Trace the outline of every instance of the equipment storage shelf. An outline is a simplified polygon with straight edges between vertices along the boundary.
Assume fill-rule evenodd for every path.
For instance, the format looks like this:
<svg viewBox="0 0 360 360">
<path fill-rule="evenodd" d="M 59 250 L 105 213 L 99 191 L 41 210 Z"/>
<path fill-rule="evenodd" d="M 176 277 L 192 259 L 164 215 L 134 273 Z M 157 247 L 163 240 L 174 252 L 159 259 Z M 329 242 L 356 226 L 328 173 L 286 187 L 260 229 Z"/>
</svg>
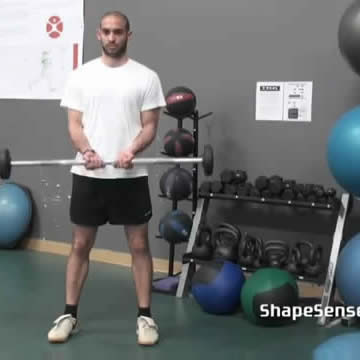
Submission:
<svg viewBox="0 0 360 360">
<path fill-rule="evenodd" d="M 294 201 L 290 201 L 278 199 L 269 199 L 258 197 L 242 196 L 225 194 L 205 193 L 199 192 L 197 208 L 193 221 L 193 225 L 186 252 L 183 257 L 183 261 L 182 270 L 176 296 L 181 298 L 187 295 L 190 289 L 192 276 L 196 270 L 196 265 L 206 264 L 210 262 L 217 261 L 216 259 L 203 260 L 190 256 L 195 243 L 200 226 L 204 224 L 209 206 L 211 200 L 249 202 L 273 206 L 291 206 L 295 208 L 302 208 L 317 209 L 328 212 L 336 219 L 332 233 L 332 242 L 328 264 L 323 276 L 317 277 L 298 275 L 294 274 L 298 281 L 308 282 L 323 286 L 323 292 L 321 300 L 321 306 L 323 309 L 329 305 L 333 294 L 334 273 L 342 239 L 344 226 L 350 202 L 350 195 L 344 192 L 337 201 L 331 203 L 317 203 Z M 245 272 L 251 273 L 259 269 L 254 267 L 240 265 Z M 324 325 L 327 319 L 323 317 L 318 319 L 319 325 Z"/>
</svg>

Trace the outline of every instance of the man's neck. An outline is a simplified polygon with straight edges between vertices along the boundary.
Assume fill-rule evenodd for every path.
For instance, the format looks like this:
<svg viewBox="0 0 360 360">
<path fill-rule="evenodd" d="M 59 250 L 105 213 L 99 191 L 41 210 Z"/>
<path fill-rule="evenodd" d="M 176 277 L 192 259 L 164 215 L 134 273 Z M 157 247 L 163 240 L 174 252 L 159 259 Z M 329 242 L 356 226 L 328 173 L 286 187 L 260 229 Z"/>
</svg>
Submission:
<svg viewBox="0 0 360 360">
<path fill-rule="evenodd" d="M 123 65 L 127 63 L 129 59 L 127 55 L 125 55 L 119 58 L 113 58 L 103 54 L 101 58 L 104 64 L 110 67 L 118 67 Z"/>
</svg>

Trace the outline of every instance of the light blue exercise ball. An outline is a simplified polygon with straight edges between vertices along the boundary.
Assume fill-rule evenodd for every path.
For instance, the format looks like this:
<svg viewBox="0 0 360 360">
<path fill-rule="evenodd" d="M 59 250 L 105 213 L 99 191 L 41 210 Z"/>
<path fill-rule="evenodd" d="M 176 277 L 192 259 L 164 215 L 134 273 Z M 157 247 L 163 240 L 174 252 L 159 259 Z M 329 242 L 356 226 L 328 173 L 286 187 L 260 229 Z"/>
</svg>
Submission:
<svg viewBox="0 0 360 360">
<path fill-rule="evenodd" d="M 358 360 L 360 357 L 360 332 L 354 332 L 333 337 L 324 342 L 317 347 L 313 352 L 312 360 Z"/>
<path fill-rule="evenodd" d="M 337 121 L 332 129 L 328 139 L 327 152 L 327 159 L 330 172 L 340 186 L 348 192 L 356 196 L 360 196 L 360 105 L 347 112 Z"/>
<path fill-rule="evenodd" d="M 359 284 L 360 274 L 360 233 L 354 236 L 346 243 L 339 256 L 336 269 L 335 278 L 336 285 L 340 295 L 347 306 L 360 306 L 360 288 Z"/>
<path fill-rule="evenodd" d="M 6 183 L 1 185 L 0 186 L 0 248 L 9 249 L 16 247 L 19 241 L 26 232 L 31 221 L 32 215 L 32 201 L 29 192 L 19 185 L 11 183 Z"/>
</svg>

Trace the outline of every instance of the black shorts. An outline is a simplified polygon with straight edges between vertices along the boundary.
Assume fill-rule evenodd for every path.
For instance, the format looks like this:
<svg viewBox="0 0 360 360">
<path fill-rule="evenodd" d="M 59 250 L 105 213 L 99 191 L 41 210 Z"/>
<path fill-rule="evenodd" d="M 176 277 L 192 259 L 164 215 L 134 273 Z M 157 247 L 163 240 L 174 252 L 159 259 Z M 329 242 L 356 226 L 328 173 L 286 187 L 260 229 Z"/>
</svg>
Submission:
<svg viewBox="0 0 360 360">
<path fill-rule="evenodd" d="M 73 174 L 73 180 L 71 201 L 70 208 L 70 219 L 74 224 L 86 226 L 99 226 L 108 223 L 115 225 L 133 225 L 146 223 L 152 218 L 152 207 L 148 182 L 148 177 L 129 178 L 123 179 L 102 179 L 86 177 Z"/>
</svg>

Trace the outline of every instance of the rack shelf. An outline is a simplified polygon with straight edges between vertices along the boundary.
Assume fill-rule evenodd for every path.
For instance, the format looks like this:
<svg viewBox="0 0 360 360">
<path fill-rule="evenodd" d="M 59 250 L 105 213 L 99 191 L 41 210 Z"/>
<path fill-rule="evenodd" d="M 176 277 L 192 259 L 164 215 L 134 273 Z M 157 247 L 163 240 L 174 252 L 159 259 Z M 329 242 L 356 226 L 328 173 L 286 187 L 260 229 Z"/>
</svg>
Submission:
<svg viewBox="0 0 360 360">
<path fill-rule="evenodd" d="M 244 196 L 224 194 L 211 193 L 207 193 L 199 192 L 199 198 L 210 199 L 231 200 L 235 200 L 251 202 L 266 204 L 279 205 L 301 207 L 319 209 L 334 210 L 338 210 L 339 206 L 339 201 L 336 205 L 328 203 L 324 204 L 320 203 L 308 202 L 303 202 L 291 200 L 286 200 L 271 198 Z"/>
</svg>

